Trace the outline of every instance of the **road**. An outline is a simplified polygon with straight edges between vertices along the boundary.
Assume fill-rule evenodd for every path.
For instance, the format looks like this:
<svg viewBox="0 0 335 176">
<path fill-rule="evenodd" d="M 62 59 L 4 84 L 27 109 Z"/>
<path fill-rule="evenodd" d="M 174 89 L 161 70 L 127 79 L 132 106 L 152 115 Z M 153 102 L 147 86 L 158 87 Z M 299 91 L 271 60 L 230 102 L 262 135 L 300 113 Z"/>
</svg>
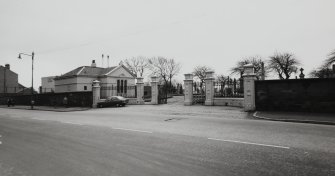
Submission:
<svg viewBox="0 0 335 176">
<path fill-rule="evenodd" d="M 73 176 L 98 175 L 141 175 L 145 176 L 158 175 L 188 175 L 192 176 L 217 175 L 335 175 L 335 126 L 277 122 L 248 119 L 247 114 L 236 108 L 220 107 L 213 107 L 208 110 L 201 106 L 179 107 L 172 105 L 164 105 L 156 106 L 147 105 L 143 106 L 130 106 L 123 108 L 109 108 L 75 112 L 59 112 L 1 109 L 0 122 L 0 176 L 18 175 L 33 176 L 49 176 L 69 175 Z"/>
</svg>

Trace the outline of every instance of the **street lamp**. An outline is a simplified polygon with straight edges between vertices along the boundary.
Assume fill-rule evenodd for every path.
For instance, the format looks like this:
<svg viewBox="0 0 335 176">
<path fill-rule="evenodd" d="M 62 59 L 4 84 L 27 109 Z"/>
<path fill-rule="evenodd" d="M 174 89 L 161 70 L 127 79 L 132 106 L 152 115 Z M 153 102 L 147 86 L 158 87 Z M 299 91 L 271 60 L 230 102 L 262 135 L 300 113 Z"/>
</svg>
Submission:
<svg viewBox="0 0 335 176">
<path fill-rule="evenodd" d="M 21 56 L 22 55 L 30 56 L 32 57 L 32 79 L 31 94 L 31 109 L 33 109 L 34 103 L 34 99 L 33 95 L 34 96 L 33 81 L 33 76 L 34 62 L 34 53 L 33 51 L 31 55 L 30 54 L 20 53 L 19 54 L 18 59 L 22 59 Z"/>
</svg>

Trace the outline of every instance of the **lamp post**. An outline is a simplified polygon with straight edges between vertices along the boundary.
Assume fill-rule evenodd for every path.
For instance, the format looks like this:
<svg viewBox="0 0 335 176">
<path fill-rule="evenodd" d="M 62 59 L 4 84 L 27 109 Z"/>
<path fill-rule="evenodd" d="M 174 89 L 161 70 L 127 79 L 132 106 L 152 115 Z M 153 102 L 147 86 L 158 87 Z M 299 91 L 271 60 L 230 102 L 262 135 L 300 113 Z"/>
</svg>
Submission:
<svg viewBox="0 0 335 176">
<path fill-rule="evenodd" d="M 20 52 L 18 57 L 20 60 L 21 58 L 22 60 L 21 55 L 31 56 L 32 58 L 32 79 L 31 94 L 31 109 L 33 109 L 34 103 L 34 99 L 33 95 L 34 96 L 33 81 L 33 76 L 34 62 L 34 53 L 33 51 L 31 55 L 29 54 L 21 53 Z"/>
</svg>

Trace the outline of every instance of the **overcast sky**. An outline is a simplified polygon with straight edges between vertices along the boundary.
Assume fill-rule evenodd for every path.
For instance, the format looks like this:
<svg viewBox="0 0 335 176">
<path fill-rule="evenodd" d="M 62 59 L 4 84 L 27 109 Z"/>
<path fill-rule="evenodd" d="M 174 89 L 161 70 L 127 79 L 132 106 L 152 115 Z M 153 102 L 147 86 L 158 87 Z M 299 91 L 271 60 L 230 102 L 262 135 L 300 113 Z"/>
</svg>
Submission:
<svg viewBox="0 0 335 176">
<path fill-rule="evenodd" d="M 189 0 L 95 0 L 89 1 L 79 0 L 75 1 L 67 0 L 0 0 L 0 65 L 10 64 L 12 70 L 19 74 L 19 82 L 26 86 L 31 86 L 31 57 L 23 57 L 23 61 L 17 59 L 18 53 L 23 52 L 30 53 L 35 51 L 35 90 L 40 84 L 40 77 L 59 75 L 83 65 L 89 65 L 94 58 L 101 67 L 101 54 L 110 55 L 110 65 L 117 65 L 121 59 L 137 56 L 162 56 L 173 58 L 182 63 L 182 70 L 178 80 L 183 80 L 183 74 L 190 72 L 196 65 L 207 65 L 213 68 L 216 73 L 229 75 L 231 67 L 235 65 L 237 61 L 244 57 L 259 55 L 266 59 L 275 52 L 293 52 L 301 62 L 307 73 L 312 69 L 318 67 L 331 51 L 335 49 L 335 0 Z"/>
</svg>

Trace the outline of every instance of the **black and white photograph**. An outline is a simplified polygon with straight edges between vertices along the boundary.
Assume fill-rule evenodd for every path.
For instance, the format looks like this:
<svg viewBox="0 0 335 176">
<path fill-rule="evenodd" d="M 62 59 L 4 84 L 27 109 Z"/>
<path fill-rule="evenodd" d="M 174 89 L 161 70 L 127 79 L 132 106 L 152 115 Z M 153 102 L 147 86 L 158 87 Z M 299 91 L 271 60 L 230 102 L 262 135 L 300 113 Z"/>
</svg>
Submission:
<svg viewBox="0 0 335 176">
<path fill-rule="evenodd" d="M 0 0 L 0 176 L 335 176 L 335 0 Z"/>
</svg>

